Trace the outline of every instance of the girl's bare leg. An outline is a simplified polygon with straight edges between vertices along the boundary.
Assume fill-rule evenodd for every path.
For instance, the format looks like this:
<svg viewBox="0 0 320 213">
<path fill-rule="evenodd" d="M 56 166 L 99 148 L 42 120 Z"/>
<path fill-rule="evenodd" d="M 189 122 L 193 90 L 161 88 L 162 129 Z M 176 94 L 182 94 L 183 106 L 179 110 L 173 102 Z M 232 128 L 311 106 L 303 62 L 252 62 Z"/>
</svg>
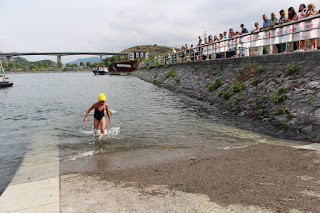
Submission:
<svg viewBox="0 0 320 213">
<path fill-rule="evenodd" d="M 101 132 L 104 136 L 105 132 L 105 126 L 106 120 L 105 116 L 101 118 L 103 119 L 100 120 L 100 126 Z"/>
<path fill-rule="evenodd" d="M 94 120 L 94 132 L 96 136 L 98 130 L 99 124 L 100 123 L 95 117 Z"/>
</svg>

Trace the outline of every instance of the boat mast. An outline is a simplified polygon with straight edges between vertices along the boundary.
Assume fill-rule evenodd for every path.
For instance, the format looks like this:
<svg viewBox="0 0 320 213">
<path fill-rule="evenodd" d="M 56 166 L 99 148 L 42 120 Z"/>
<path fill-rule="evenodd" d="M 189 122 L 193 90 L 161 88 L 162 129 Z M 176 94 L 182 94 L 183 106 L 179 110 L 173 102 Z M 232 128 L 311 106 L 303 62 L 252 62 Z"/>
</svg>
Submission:
<svg viewBox="0 0 320 213">
<path fill-rule="evenodd" d="M 0 59 L 0 63 L 1 73 L 3 77 L 3 79 L 1 80 L 5 81 L 5 77 L 4 68 L 3 68 L 1 60 Z"/>
</svg>

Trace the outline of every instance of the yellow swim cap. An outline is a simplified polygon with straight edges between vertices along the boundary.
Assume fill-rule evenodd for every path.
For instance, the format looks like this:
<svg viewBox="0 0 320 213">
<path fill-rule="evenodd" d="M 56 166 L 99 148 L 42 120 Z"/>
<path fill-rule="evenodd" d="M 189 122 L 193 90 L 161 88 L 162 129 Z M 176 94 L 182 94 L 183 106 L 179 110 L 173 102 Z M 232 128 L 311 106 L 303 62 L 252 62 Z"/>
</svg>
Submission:
<svg viewBox="0 0 320 213">
<path fill-rule="evenodd" d="M 106 101 L 106 96 L 102 93 L 100 93 L 98 97 L 98 101 Z"/>
</svg>

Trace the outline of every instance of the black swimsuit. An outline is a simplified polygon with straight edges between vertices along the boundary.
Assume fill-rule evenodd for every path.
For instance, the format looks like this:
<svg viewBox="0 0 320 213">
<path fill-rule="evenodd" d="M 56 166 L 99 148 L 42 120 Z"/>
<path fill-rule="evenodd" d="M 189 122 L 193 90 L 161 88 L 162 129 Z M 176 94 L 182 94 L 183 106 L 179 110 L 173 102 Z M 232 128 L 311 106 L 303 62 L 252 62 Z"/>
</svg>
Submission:
<svg viewBox="0 0 320 213">
<path fill-rule="evenodd" d="M 98 108 L 98 104 L 96 108 L 95 107 L 94 118 L 95 118 L 99 121 L 105 116 L 104 112 L 105 108 L 105 104 L 102 110 L 100 111 Z"/>
</svg>

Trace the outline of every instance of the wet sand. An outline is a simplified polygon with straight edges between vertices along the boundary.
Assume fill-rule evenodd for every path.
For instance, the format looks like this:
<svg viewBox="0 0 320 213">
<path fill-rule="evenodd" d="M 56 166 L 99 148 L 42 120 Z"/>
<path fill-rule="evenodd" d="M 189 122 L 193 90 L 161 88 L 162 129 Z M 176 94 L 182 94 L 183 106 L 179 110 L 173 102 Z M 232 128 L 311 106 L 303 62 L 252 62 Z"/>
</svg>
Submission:
<svg viewBox="0 0 320 213">
<path fill-rule="evenodd" d="M 114 153 L 108 153 L 91 156 L 71 161 L 64 161 L 60 163 L 60 204 L 61 212 L 213 212 L 320 212 L 320 155 L 318 151 L 300 149 L 284 146 L 265 144 L 257 144 L 243 148 L 222 150 L 208 147 L 202 148 L 151 149 L 126 151 Z"/>
</svg>

